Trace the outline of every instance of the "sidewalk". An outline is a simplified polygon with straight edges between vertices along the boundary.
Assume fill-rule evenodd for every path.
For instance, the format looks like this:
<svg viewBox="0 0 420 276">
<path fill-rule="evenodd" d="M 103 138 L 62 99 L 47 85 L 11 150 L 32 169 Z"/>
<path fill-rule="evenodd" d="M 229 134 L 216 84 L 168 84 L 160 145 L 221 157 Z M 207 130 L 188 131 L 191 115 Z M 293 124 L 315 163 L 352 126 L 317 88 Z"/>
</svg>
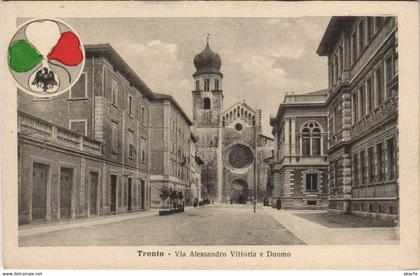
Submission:
<svg viewBox="0 0 420 276">
<path fill-rule="evenodd" d="M 98 216 L 87 218 L 82 218 L 71 220 L 60 221 L 54 222 L 49 222 L 19 226 L 18 233 L 19 237 L 28 236 L 37 234 L 70 229 L 82 227 L 87 227 L 104 224 L 122 221 L 134 219 L 156 215 L 158 215 L 158 209 L 154 210 L 142 211 L 137 212 L 121 214 Z"/>
<path fill-rule="evenodd" d="M 302 241 L 309 245 L 319 245 L 324 244 L 328 245 L 333 244 L 398 244 L 399 240 L 397 237 L 398 228 L 385 228 L 329 228 L 297 216 L 292 213 L 299 211 L 283 210 L 279 210 L 268 207 L 263 207 L 263 210 L 270 215 Z M 313 211 L 317 213 L 321 211 Z"/>
</svg>

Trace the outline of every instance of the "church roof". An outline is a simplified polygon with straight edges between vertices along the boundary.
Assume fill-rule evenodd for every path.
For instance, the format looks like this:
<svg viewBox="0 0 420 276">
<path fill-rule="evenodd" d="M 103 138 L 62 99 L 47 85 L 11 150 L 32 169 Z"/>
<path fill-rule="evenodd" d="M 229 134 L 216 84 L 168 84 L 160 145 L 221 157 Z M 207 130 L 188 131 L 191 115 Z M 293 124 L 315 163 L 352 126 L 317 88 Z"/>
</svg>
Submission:
<svg viewBox="0 0 420 276">
<path fill-rule="evenodd" d="M 243 101 L 239 101 L 232 105 L 228 108 L 223 111 L 222 115 L 229 112 L 232 108 L 233 109 L 239 105 L 247 109 L 255 114 L 257 112 L 247 104 L 246 104 L 244 100 Z"/>
</svg>

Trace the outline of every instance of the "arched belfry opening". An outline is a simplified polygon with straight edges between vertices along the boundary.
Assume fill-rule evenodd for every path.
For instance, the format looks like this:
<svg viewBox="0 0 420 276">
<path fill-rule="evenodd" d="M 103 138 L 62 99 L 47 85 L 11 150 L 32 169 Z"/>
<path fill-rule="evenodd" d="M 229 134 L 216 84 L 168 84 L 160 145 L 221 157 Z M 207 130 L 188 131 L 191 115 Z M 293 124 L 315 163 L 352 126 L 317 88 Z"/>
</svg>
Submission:
<svg viewBox="0 0 420 276">
<path fill-rule="evenodd" d="M 203 108 L 206 109 L 211 109 L 211 103 L 210 98 L 206 97 L 205 99 L 204 97 L 203 104 Z"/>
</svg>

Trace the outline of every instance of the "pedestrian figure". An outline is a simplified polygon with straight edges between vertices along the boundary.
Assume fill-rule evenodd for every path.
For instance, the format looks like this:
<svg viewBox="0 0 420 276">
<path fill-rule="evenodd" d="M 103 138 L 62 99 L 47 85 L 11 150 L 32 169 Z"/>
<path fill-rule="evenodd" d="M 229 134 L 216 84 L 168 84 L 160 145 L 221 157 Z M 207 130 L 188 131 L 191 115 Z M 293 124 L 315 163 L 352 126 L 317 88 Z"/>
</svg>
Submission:
<svg viewBox="0 0 420 276">
<path fill-rule="evenodd" d="M 279 211 L 281 208 L 281 201 L 279 197 L 276 202 L 276 206 Z"/>
</svg>

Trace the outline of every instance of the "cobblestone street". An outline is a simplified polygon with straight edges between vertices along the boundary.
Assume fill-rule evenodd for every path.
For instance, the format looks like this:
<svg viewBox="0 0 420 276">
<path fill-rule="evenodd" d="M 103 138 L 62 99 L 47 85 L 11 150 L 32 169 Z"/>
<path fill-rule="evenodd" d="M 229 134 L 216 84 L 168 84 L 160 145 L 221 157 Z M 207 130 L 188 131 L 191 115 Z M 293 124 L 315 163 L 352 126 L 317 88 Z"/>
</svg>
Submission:
<svg viewBox="0 0 420 276">
<path fill-rule="evenodd" d="M 116 222 L 96 225 L 33 235 L 19 238 L 19 246 L 89 246 L 100 245 L 109 246 L 154 245 L 276 245 L 305 244 L 259 207 L 255 214 L 251 205 L 233 205 L 231 206 L 207 206 L 187 209 L 186 212 L 167 216 L 161 216 L 155 215 Z"/>
</svg>

